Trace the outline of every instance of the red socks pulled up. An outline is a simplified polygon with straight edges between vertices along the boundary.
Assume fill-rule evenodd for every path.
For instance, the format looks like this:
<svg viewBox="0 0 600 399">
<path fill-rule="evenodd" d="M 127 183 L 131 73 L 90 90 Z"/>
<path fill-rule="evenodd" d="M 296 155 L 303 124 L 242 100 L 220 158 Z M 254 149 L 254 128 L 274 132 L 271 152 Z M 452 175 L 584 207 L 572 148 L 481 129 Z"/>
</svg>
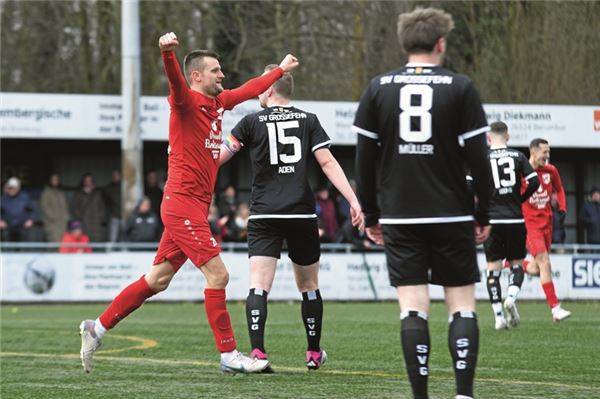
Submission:
<svg viewBox="0 0 600 399">
<path fill-rule="evenodd" d="M 209 324 L 212 330 L 217 348 L 221 353 L 226 352 L 230 352 L 236 349 L 236 343 L 229 314 L 226 307 L 225 294 L 225 289 L 217 289 L 207 288 L 204 290 L 205 298 L 205 308 Z"/>
<path fill-rule="evenodd" d="M 126 317 L 132 312 L 141 306 L 144 302 L 147 299 L 155 294 L 146 281 L 144 275 L 142 277 L 122 290 L 107 308 L 99 317 L 102 326 L 108 330 L 114 327 L 118 322 Z"/>
<path fill-rule="evenodd" d="M 547 302 L 551 309 L 558 305 L 559 303 L 555 292 L 555 288 L 553 282 L 548 282 L 543 284 L 542 283 L 542 288 L 545 294 Z"/>
</svg>

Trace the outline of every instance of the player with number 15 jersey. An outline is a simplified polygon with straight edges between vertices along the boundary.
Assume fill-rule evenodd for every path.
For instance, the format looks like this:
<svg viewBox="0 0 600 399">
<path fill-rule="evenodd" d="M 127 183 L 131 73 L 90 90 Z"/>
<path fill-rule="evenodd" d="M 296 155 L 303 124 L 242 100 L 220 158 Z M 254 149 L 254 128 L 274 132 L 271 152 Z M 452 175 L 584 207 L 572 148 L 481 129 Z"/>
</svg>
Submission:
<svg viewBox="0 0 600 399">
<path fill-rule="evenodd" d="M 300 218 L 316 218 L 314 195 L 308 183 L 308 166 L 310 154 L 320 148 L 329 148 L 331 141 L 315 115 L 292 106 L 274 106 L 257 113 L 245 116 L 232 131 L 230 140 L 237 141 L 239 145 L 249 148 L 253 171 L 253 178 L 250 210 L 251 214 L 250 219 L 269 218 L 268 216 Z"/>
<path fill-rule="evenodd" d="M 219 161 L 224 163 L 244 147 L 249 151 L 253 169 L 253 177 L 248 235 L 248 249 L 250 261 L 250 288 L 246 303 L 246 313 L 252 350 L 251 357 L 264 360 L 268 357 L 264 341 L 264 333 L 267 315 L 267 298 L 272 286 L 284 239 L 293 265 L 297 286 L 302 296 L 302 316 L 307 338 L 306 365 L 310 369 L 318 369 L 327 360 L 327 354 L 320 346 L 323 304 L 318 282 L 320 247 L 314 197 L 308 181 L 308 159 L 313 156 L 329 179 L 349 203 L 352 223 L 362 230 L 364 221 L 360 205 L 343 171 L 328 148 L 331 142 L 315 115 L 289 105 L 293 89 L 293 78 L 290 73 L 285 75 L 259 96 L 259 101 L 264 110 L 245 117 L 237 124 L 224 142 Z M 267 74 L 275 65 L 269 65 L 264 69 Z"/>
</svg>

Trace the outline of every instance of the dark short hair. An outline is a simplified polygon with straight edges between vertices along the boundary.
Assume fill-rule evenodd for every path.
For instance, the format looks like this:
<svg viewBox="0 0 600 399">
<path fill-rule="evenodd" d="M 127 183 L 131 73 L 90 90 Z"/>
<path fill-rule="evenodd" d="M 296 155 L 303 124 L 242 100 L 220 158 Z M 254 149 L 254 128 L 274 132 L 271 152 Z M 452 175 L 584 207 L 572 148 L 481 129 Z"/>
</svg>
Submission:
<svg viewBox="0 0 600 399">
<path fill-rule="evenodd" d="M 293 92 L 294 86 L 294 82 L 292 74 L 286 71 L 283 76 L 272 85 L 272 86 L 276 93 L 285 98 L 289 99 Z M 279 66 L 274 64 L 270 64 L 265 67 L 265 72 L 271 71 Z"/>
<path fill-rule="evenodd" d="M 496 134 L 504 134 L 508 133 L 508 127 L 505 123 L 500 121 L 495 121 L 497 122 L 493 122 L 490 126 L 490 132 Z"/>
<path fill-rule="evenodd" d="M 219 55 L 215 52 L 210 50 L 194 50 L 187 54 L 184 58 L 184 72 L 186 79 L 190 80 L 191 75 L 192 71 L 197 70 L 202 70 L 204 67 L 203 62 L 204 58 L 208 57 L 212 58 L 219 59 Z"/>
<path fill-rule="evenodd" d="M 550 143 L 546 140 L 541 138 L 536 138 L 531 141 L 529 147 L 531 149 L 535 148 L 539 148 L 541 144 L 548 144 Z"/>
<path fill-rule="evenodd" d="M 441 38 L 447 36 L 454 27 L 454 22 L 452 16 L 442 10 L 434 8 L 424 8 L 418 7 L 412 12 L 400 14 L 398 18 L 397 30 L 399 42 L 401 47 L 407 54 L 432 52 L 437 41 Z"/>
</svg>

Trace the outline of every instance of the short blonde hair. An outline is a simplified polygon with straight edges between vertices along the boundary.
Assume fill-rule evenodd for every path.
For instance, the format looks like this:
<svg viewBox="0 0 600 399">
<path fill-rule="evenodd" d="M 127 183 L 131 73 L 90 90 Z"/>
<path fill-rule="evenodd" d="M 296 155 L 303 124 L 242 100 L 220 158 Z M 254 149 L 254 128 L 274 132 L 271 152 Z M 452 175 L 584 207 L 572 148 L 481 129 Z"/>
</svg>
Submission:
<svg viewBox="0 0 600 399">
<path fill-rule="evenodd" d="M 432 52 L 437 41 L 441 38 L 447 36 L 454 27 L 454 22 L 452 16 L 442 10 L 434 8 L 416 8 L 413 12 L 400 14 L 398 18 L 398 36 L 401 47 L 407 54 L 420 53 L 428 53 Z"/>
<path fill-rule="evenodd" d="M 289 99 L 293 92 L 294 86 L 294 82 L 292 74 L 286 71 L 283 76 L 272 85 L 272 86 L 276 93 L 285 98 Z M 265 72 L 268 72 L 278 67 L 278 65 L 274 64 L 270 64 L 265 67 Z"/>
</svg>

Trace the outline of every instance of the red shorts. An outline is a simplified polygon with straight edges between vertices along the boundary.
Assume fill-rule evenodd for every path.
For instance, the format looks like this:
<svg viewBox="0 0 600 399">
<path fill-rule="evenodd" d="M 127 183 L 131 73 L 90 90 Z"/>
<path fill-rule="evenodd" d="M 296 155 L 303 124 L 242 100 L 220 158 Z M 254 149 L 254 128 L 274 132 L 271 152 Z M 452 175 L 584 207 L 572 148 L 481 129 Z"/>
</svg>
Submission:
<svg viewBox="0 0 600 399">
<path fill-rule="evenodd" d="M 527 226 L 527 237 L 526 244 L 528 250 L 534 257 L 541 253 L 547 252 L 548 253 L 550 252 L 552 240 L 552 226 L 551 225 L 541 228 L 536 228 Z"/>
<path fill-rule="evenodd" d="M 196 267 L 201 266 L 214 257 L 220 255 L 220 247 L 212 235 L 209 224 L 207 219 L 209 204 L 191 196 L 177 193 L 165 193 L 161 206 L 161 215 L 165 228 L 154 261 L 154 265 L 161 263 L 168 259 L 176 272 L 189 258 Z"/>
</svg>

